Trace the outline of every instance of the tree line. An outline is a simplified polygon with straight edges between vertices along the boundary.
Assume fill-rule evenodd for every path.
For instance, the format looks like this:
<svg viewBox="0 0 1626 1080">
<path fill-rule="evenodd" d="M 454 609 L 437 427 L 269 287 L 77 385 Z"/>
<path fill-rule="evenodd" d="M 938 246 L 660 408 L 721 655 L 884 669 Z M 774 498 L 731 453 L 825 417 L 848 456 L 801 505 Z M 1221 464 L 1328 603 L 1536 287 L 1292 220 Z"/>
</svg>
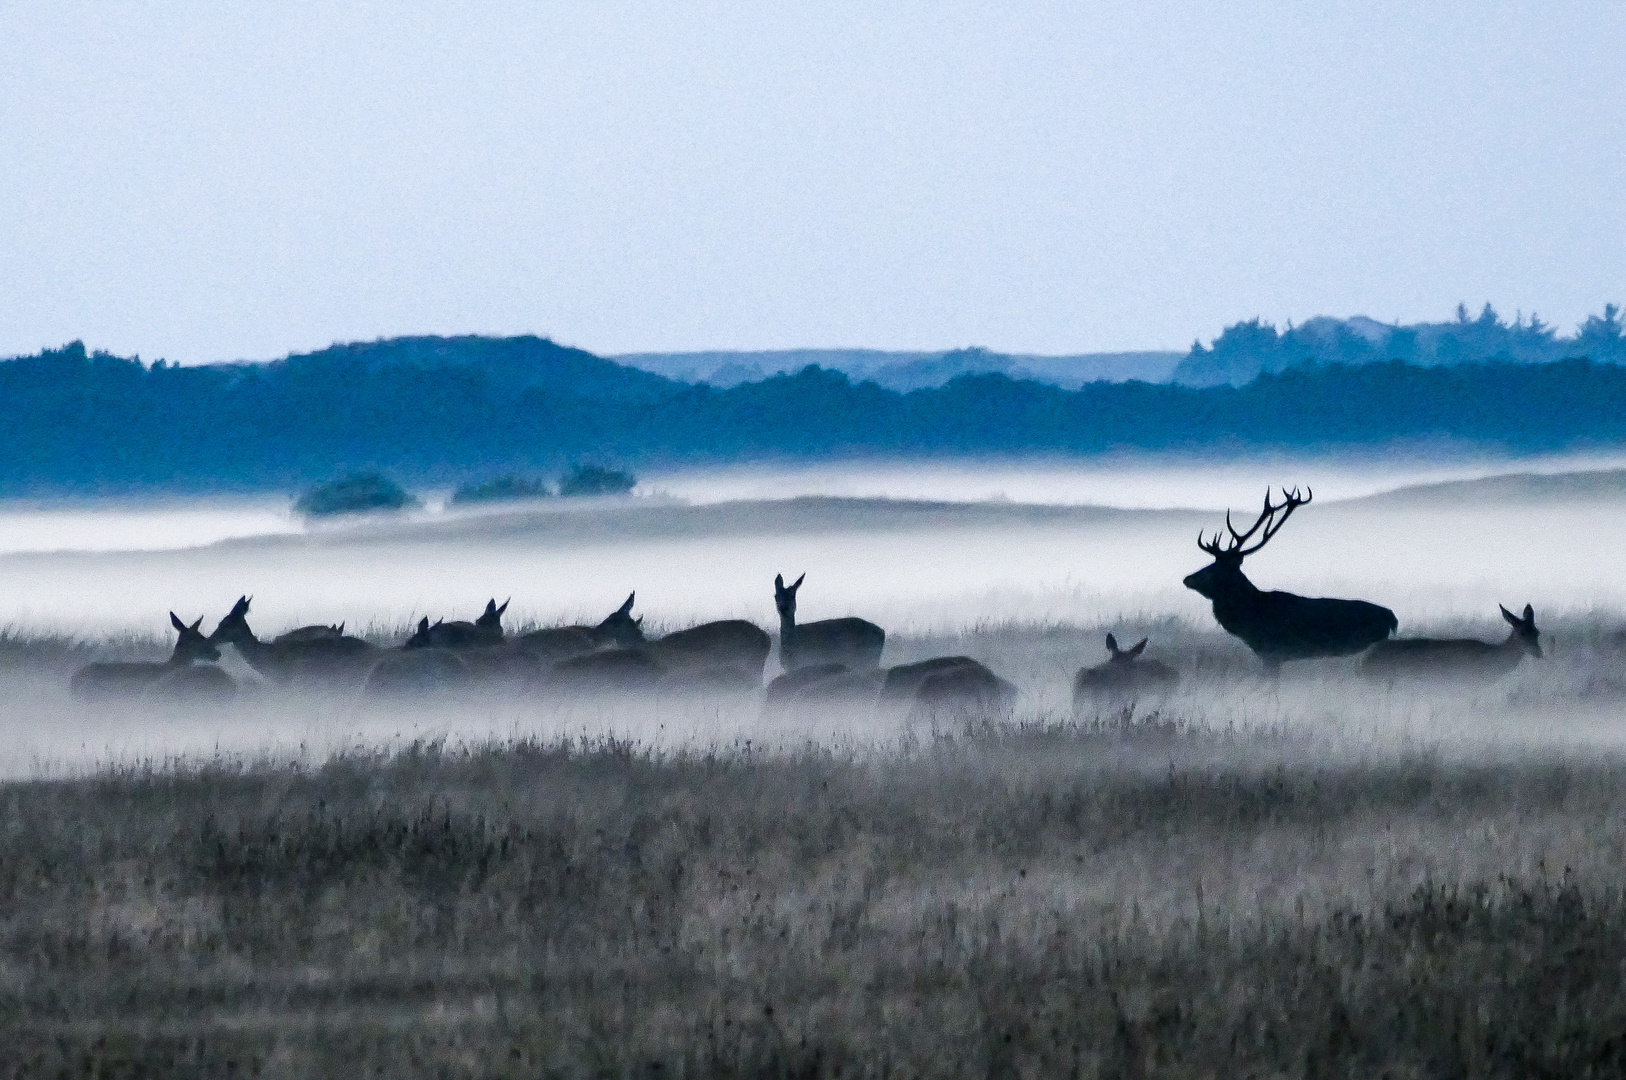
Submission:
<svg viewBox="0 0 1626 1080">
<path fill-rule="evenodd" d="M 352 346 L 271 363 L 181 367 L 87 352 L 80 343 L 0 363 L 0 496 L 176 490 L 289 490 L 351 472 L 380 468 L 408 481 L 456 483 L 502 473 L 545 474 L 582 459 L 648 466 L 885 455 L 1090 454 L 1120 450 L 1325 449 L 1444 437 L 1520 452 L 1626 442 L 1626 367 L 1584 359 L 1427 366 L 1407 361 L 1299 366 L 1261 375 L 1242 387 L 1101 382 L 1073 391 L 996 374 L 962 376 L 939 388 L 901 393 L 817 367 L 724 389 L 669 381 L 535 338 L 500 339 L 477 360 L 437 345 L 456 339 L 412 339 Z"/>
</svg>

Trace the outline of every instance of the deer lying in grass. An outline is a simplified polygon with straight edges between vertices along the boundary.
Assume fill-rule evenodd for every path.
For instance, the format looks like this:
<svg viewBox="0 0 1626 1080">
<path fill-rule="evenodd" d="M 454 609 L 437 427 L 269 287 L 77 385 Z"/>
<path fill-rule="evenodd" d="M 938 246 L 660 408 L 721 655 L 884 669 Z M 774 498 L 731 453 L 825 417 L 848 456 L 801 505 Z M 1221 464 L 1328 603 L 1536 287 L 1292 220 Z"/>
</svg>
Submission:
<svg viewBox="0 0 1626 1080">
<path fill-rule="evenodd" d="M 103 700 L 130 696 L 217 702 L 228 700 L 235 694 L 235 684 L 228 673 L 211 664 L 195 665 L 195 661 L 213 662 L 220 659 L 220 651 L 199 629 L 203 617 L 188 626 L 170 611 L 171 624 L 179 634 L 171 657 L 166 662 L 97 662 L 81 667 L 70 679 L 70 693 L 81 700 Z"/>
<path fill-rule="evenodd" d="M 876 668 L 850 669 L 834 662 L 794 669 L 781 675 L 771 682 L 765 695 L 765 711 L 782 711 L 791 707 L 840 702 L 908 708 L 912 716 L 951 710 L 1004 710 L 1015 704 L 1017 688 L 974 659 L 963 656 L 933 658 L 884 670 Z"/>
<path fill-rule="evenodd" d="M 644 637 L 641 618 L 634 619 L 630 614 L 635 594 L 590 633 L 593 642 L 610 642 L 614 648 L 590 650 L 554 663 L 546 680 L 556 689 L 641 690 L 659 685 L 668 689 L 726 689 L 761 685 L 762 672 L 772 643 L 766 631 L 744 620 L 724 620 L 696 626 L 651 640 Z"/>
<path fill-rule="evenodd" d="M 1297 507 L 1311 502 L 1312 492 L 1300 497 L 1296 488 L 1279 504 L 1273 504 L 1267 489 L 1263 511 L 1251 528 L 1239 533 L 1226 515 L 1229 540 L 1223 544 L 1218 534 L 1209 542 L 1199 533 L 1198 546 L 1215 559 L 1209 566 L 1186 577 L 1182 583 L 1212 601 L 1214 615 L 1222 627 L 1253 650 L 1272 674 L 1287 660 L 1351 655 L 1387 638 L 1399 625 L 1392 610 L 1365 601 L 1329 598 L 1308 598 L 1285 592 L 1258 590 L 1241 571 L 1244 558 L 1259 551 L 1276 535 Z M 1259 541 L 1247 546 L 1256 533 Z"/>
<path fill-rule="evenodd" d="M 1076 673 L 1073 684 L 1074 709 L 1095 699 L 1121 697 L 1147 691 L 1172 687 L 1179 679 L 1178 673 L 1168 665 L 1156 660 L 1141 659 L 1149 640 L 1145 638 L 1127 650 L 1121 649 L 1114 635 L 1109 632 L 1104 640 L 1110 657 L 1104 664 L 1082 668 Z"/>
<path fill-rule="evenodd" d="M 380 650 L 368 641 L 342 634 L 342 627 L 303 627 L 268 642 L 260 641 L 246 621 L 252 599 L 245 595 L 240 598 L 210 636 L 210 642 L 230 644 L 257 673 L 279 683 L 313 680 L 359 680 L 377 660 Z"/>
<path fill-rule="evenodd" d="M 435 627 L 423 616 L 414 632 L 400 648 L 383 650 L 367 675 L 362 691 L 363 697 L 397 697 L 465 687 L 471 680 L 470 668 L 462 651 L 433 644 L 430 634 Z"/>
<path fill-rule="evenodd" d="M 805 573 L 787 588 L 781 574 L 775 577 L 775 603 L 781 620 L 780 653 L 782 666 L 787 671 L 809 666 L 836 663 L 855 670 L 878 667 L 885 640 L 885 630 L 863 619 L 848 617 L 803 624 L 796 624 L 797 593 L 805 578 Z"/>
<path fill-rule="evenodd" d="M 499 607 L 492 597 L 481 615 L 473 622 L 459 620 L 451 622 L 440 620 L 431 625 L 420 626 L 420 632 L 409 639 L 406 648 L 434 647 L 459 649 L 480 647 L 501 644 L 505 638 L 500 619 L 508 606 L 508 600 Z"/>
<path fill-rule="evenodd" d="M 1363 675 L 1386 678 L 1401 676 L 1428 676 L 1490 680 L 1512 669 L 1527 655 L 1540 659 L 1543 655 L 1531 605 L 1527 604 L 1521 617 L 1498 605 L 1501 615 L 1511 628 L 1508 637 L 1502 643 L 1490 643 L 1474 639 L 1394 639 L 1374 644 L 1361 659 L 1359 669 Z"/>
</svg>

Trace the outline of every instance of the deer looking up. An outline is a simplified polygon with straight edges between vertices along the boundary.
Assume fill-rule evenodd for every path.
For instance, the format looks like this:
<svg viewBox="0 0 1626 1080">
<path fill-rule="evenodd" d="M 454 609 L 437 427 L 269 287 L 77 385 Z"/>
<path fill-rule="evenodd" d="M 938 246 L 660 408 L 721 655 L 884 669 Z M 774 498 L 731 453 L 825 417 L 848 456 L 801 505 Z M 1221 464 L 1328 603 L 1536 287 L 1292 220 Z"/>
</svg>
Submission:
<svg viewBox="0 0 1626 1080">
<path fill-rule="evenodd" d="M 782 665 L 786 671 L 819 664 L 836 663 L 854 669 L 877 668 L 884 647 L 885 631 L 877 625 L 858 618 L 841 618 L 798 625 L 795 620 L 797 592 L 805 579 L 805 573 L 787 588 L 779 574 L 775 579 L 775 603 L 781 619 L 780 651 Z"/>
<path fill-rule="evenodd" d="M 1396 639 L 1377 642 L 1362 658 L 1359 669 L 1363 675 L 1392 678 L 1401 675 L 1456 677 L 1492 679 L 1517 666 L 1527 654 L 1539 659 L 1543 655 L 1531 605 L 1527 604 L 1521 617 L 1499 605 L 1502 617 L 1511 627 L 1509 635 L 1502 643 L 1490 643 L 1472 639 Z"/>
<path fill-rule="evenodd" d="M 1212 601 L 1213 614 L 1221 626 L 1253 650 L 1272 674 L 1284 661 L 1355 654 L 1388 637 L 1399 625 L 1393 611 L 1367 601 L 1329 598 L 1310 598 L 1279 591 L 1261 591 L 1241 572 L 1244 558 L 1261 550 L 1280 530 L 1296 508 L 1310 502 L 1313 493 L 1283 490 L 1284 502 L 1274 505 L 1267 490 L 1262 513 L 1247 531 L 1237 532 L 1227 512 L 1226 524 L 1230 537 L 1223 541 L 1219 534 L 1207 541 L 1200 532 L 1197 544 L 1215 560 L 1208 566 L 1186 577 L 1182 583 Z"/>
</svg>

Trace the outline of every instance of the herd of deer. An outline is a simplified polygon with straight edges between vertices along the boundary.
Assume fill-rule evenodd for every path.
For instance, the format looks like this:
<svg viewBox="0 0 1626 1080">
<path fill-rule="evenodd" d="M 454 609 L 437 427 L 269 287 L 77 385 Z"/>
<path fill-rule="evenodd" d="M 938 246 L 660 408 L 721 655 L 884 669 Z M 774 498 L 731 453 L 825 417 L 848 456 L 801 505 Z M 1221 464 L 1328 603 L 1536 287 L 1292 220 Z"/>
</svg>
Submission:
<svg viewBox="0 0 1626 1080">
<path fill-rule="evenodd" d="M 657 692 L 686 689 L 760 689 L 772 642 L 768 632 L 745 620 L 714 621 L 650 640 L 631 613 L 635 594 L 596 626 L 565 626 L 508 635 L 500 622 L 508 604 L 491 601 L 475 621 L 421 621 L 405 643 L 390 649 L 344 633 L 343 625 L 302 627 L 270 640 L 259 639 L 247 624 L 250 599 L 242 596 L 210 635 L 170 614 L 179 639 L 168 662 L 92 663 L 75 672 L 70 685 L 74 696 L 91 699 L 131 695 L 223 701 L 237 691 L 233 678 L 214 663 L 229 644 L 256 673 L 276 684 L 358 686 L 366 696 L 412 695 L 438 689 L 496 685 L 549 692 Z M 1365 674 L 1389 680 L 1406 673 L 1489 679 L 1542 652 L 1531 606 L 1520 615 L 1500 609 L 1513 631 L 1502 644 L 1466 639 L 1390 638 L 1399 625 L 1393 611 L 1367 601 L 1308 597 L 1256 588 L 1241 571 L 1244 558 L 1264 547 L 1311 494 L 1294 490 L 1274 504 L 1267 490 L 1263 510 L 1250 529 L 1238 531 L 1226 516 L 1227 538 L 1197 539 L 1212 564 L 1184 578 L 1184 584 L 1211 601 L 1218 624 L 1253 650 L 1271 674 L 1285 661 L 1364 654 L 1358 668 Z M 859 617 L 797 623 L 795 602 L 805 575 L 788 586 L 776 575 L 774 598 L 780 618 L 779 654 L 783 672 L 765 688 L 768 708 L 838 700 L 883 702 L 919 709 L 1009 707 L 1017 689 L 972 657 L 950 656 L 882 669 L 885 630 Z M 1108 662 L 1078 671 L 1073 684 L 1075 705 L 1171 686 L 1179 676 L 1169 665 L 1143 657 L 1146 639 L 1125 650 L 1107 634 Z"/>
</svg>

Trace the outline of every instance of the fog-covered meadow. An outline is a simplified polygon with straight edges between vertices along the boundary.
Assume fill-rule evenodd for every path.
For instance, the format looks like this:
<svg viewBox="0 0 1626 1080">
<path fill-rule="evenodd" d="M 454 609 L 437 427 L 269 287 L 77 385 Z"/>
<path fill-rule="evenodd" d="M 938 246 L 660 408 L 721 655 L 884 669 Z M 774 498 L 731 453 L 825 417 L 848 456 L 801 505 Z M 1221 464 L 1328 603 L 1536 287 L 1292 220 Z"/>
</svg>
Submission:
<svg viewBox="0 0 1626 1080">
<path fill-rule="evenodd" d="M 1316 471 L 1316 462 L 1265 462 L 1259 475 L 1127 471 L 1116 501 L 1103 474 L 964 468 L 983 485 L 950 500 L 953 469 L 878 470 L 824 496 L 816 473 L 775 477 L 788 500 L 700 476 L 629 502 L 541 503 L 304 529 L 269 504 L 224 508 L 205 547 L 170 542 L 153 507 L 59 509 L 58 548 L 1 555 L 0 864 L 0 1062 L 16 1074 L 319 1075 L 1041 1075 L 1612 1075 L 1626 1065 L 1623 781 L 1626 722 L 1626 474 L 1602 471 L 1507 476 L 1508 468 Z M 223 648 L 240 690 L 231 705 L 74 701 L 67 677 L 89 659 L 163 658 L 169 609 L 209 629 L 245 593 L 260 635 L 337 619 L 389 646 L 421 615 L 473 618 L 488 597 L 513 597 L 508 630 L 601 618 L 634 589 L 650 635 L 706 619 L 744 616 L 773 631 L 772 576 L 807 572 L 800 618 L 862 615 L 888 628 L 884 665 L 956 653 L 981 660 L 1020 691 L 1010 709 L 913 712 L 848 700 L 767 711 L 757 690 L 576 697 L 499 684 L 371 703 L 353 691 L 272 686 Z M 1195 533 L 1252 515 L 1265 481 L 1310 484 L 1317 495 L 1245 569 L 1260 587 L 1369 598 L 1396 609 L 1403 633 L 1506 634 L 1495 605 L 1534 604 L 1545 656 L 1475 684 L 1363 679 L 1352 658 L 1294 663 L 1273 679 L 1179 580 L 1205 563 Z M 1073 672 L 1102 660 L 1108 630 L 1181 672 L 1173 688 L 1073 703 Z M 133 542 L 83 542 L 85 519 L 112 512 Z"/>
</svg>

